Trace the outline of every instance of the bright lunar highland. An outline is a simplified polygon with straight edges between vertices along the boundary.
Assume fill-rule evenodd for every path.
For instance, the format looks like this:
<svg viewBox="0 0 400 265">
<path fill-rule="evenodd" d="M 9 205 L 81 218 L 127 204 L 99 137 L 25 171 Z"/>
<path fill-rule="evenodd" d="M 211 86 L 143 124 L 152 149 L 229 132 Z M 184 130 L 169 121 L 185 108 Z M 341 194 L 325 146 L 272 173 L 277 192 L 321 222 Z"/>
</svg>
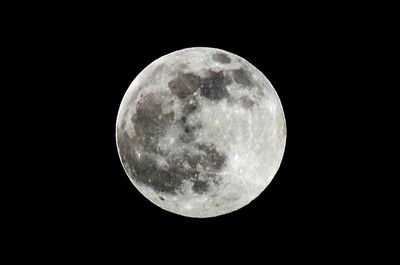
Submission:
<svg viewBox="0 0 400 265">
<path fill-rule="evenodd" d="M 259 70 L 241 57 L 221 49 L 197 47 L 175 51 L 156 60 L 144 69 L 134 80 L 126 92 L 121 103 L 118 114 L 116 128 L 117 149 L 124 169 L 134 186 L 149 200 L 163 209 L 180 215 L 199 218 L 219 216 L 237 210 L 251 202 L 266 188 L 278 170 L 284 153 L 286 138 L 286 127 L 284 113 L 278 95 L 269 81 Z"/>
</svg>

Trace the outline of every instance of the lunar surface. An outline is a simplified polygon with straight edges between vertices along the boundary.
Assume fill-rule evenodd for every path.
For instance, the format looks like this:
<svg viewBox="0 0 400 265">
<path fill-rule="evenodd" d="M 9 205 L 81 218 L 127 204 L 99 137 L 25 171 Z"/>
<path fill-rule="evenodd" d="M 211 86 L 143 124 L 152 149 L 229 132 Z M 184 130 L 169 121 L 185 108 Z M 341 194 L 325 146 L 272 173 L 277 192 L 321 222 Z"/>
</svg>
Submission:
<svg viewBox="0 0 400 265">
<path fill-rule="evenodd" d="M 204 218 L 222 215 L 239 209 L 255 199 L 269 184 L 279 168 L 284 152 L 286 137 L 286 125 L 283 111 L 278 95 L 269 81 L 259 70 L 239 56 L 219 49 L 209 48 L 189 48 L 170 53 L 158 59 L 145 68 L 134 80 L 124 95 L 118 114 L 116 128 L 117 147 L 124 169 L 134 186 L 149 200 L 163 209 L 183 216 Z"/>
</svg>

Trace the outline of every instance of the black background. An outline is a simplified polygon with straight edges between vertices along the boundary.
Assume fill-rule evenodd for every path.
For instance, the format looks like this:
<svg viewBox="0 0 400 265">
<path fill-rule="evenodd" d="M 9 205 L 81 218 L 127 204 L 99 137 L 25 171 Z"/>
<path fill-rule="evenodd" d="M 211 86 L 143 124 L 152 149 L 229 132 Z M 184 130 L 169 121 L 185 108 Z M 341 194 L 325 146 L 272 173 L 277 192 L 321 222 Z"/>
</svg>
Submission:
<svg viewBox="0 0 400 265">
<path fill-rule="evenodd" d="M 185 252 L 194 260 L 208 260 L 211 255 L 236 257 L 246 255 L 250 258 L 279 253 L 281 259 L 313 256 L 317 253 L 330 260 L 340 253 L 354 253 L 353 243 L 364 237 L 360 224 L 354 217 L 364 207 L 352 198 L 354 191 L 352 177 L 356 174 L 351 168 L 352 150 L 342 148 L 344 142 L 357 138 L 349 128 L 356 115 L 349 112 L 351 94 L 358 91 L 350 79 L 353 62 L 357 57 L 358 46 L 352 41 L 359 32 L 357 23 L 345 23 L 352 15 L 341 11 L 339 16 L 333 9 L 321 8 L 317 13 L 307 6 L 287 8 L 277 14 L 275 9 L 243 4 L 239 5 L 207 8 L 196 6 L 178 6 L 167 12 L 156 3 L 158 13 L 153 8 L 137 6 L 126 10 L 103 7 L 60 9 L 23 26 L 26 39 L 35 40 L 29 45 L 22 45 L 30 69 L 38 70 L 35 96 L 41 99 L 34 102 L 37 112 L 31 114 L 40 118 L 30 124 L 37 141 L 36 150 L 41 151 L 31 165 L 41 178 L 27 179 L 26 187 L 33 195 L 23 202 L 23 218 L 19 219 L 28 234 L 32 246 L 39 237 L 47 243 L 42 248 L 56 249 L 71 257 L 76 253 L 105 253 L 114 247 L 138 255 L 149 252 L 148 259 L 161 258 L 167 261 L 177 261 Z M 127 177 L 119 160 L 115 140 L 115 125 L 119 105 L 127 88 L 142 69 L 159 57 L 176 50 L 196 46 L 220 48 L 243 57 L 264 73 L 277 91 L 284 109 L 287 127 L 287 143 L 281 167 L 269 186 L 260 196 L 242 209 L 220 217 L 201 219 L 183 217 L 165 211 L 152 204 L 138 192 Z"/>
</svg>

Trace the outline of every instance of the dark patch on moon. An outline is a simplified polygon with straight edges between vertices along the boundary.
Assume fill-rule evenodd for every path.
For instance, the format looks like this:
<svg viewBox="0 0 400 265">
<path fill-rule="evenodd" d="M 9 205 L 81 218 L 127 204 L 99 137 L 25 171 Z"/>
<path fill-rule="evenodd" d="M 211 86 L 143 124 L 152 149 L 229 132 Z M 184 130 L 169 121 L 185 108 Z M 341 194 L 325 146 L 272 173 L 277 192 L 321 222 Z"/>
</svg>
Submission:
<svg viewBox="0 0 400 265">
<path fill-rule="evenodd" d="M 244 108 L 249 109 L 253 107 L 255 103 L 254 101 L 247 96 L 242 96 L 241 98 L 240 96 L 239 102 Z"/>
<path fill-rule="evenodd" d="M 205 78 L 202 79 L 200 89 L 201 95 L 209 99 L 214 101 L 218 101 L 229 96 L 229 92 L 227 91 L 226 86 L 227 85 L 231 83 L 231 81 L 229 77 L 225 76 L 223 71 L 218 72 L 210 71 L 209 72 L 209 77 Z"/>
<path fill-rule="evenodd" d="M 139 158 L 135 156 L 128 158 L 127 163 L 134 168 L 130 175 L 134 177 L 137 182 L 147 185 L 158 192 L 173 194 L 177 194 L 184 180 L 190 181 L 194 184 L 192 188 L 195 193 L 201 194 L 209 190 L 210 183 L 218 184 L 216 173 L 207 173 L 201 180 L 199 177 L 200 173 L 197 169 L 198 166 L 202 167 L 208 171 L 214 172 L 221 169 L 226 160 L 226 156 L 215 151 L 210 152 L 206 151 L 204 156 L 195 155 L 187 152 L 183 155 L 177 155 L 167 158 L 168 169 L 160 168 L 157 164 L 157 160 L 150 155 L 143 155 Z M 184 167 L 185 162 L 191 167 Z"/>
<path fill-rule="evenodd" d="M 199 103 L 197 98 L 192 98 L 190 99 L 186 99 L 181 101 L 183 105 L 181 118 L 175 122 L 176 126 L 178 126 L 180 129 L 179 139 L 184 143 L 189 143 L 194 141 L 195 139 L 195 133 L 200 127 L 201 129 L 201 125 L 200 123 L 194 124 L 188 124 L 187 120 L 198 108 Z"/>
<path fill-rule="evenodd" d="M 192 73 L 185 73 L 179 72 L 176 78 L 175 78 L 168 83 L 171 93 L 177 96 L 182 100 L 186 100 L 186 98 L 191 97 L 200 87 L 200 95 L 213 101 L 218 101 L 229 96 L 229 93 L 226 88 L 226 85 L 230 84 L 232 81 L 229 77 L 225 75 L 223 71 L 216 72 L 212 71 L 208 71 L 208 77 L 202 78 Z"/>
<path fill-rule="evenodd" d="M 223 53 L 216 53 L 212 55 L 212 59 L 215 61 L 225 64 L 227 64 L 231 62 L 231 60 L 228 55 L 227 55 Z"/>
<path fill-rule="evenodd" d="M 167 160 L 170 168 L 166 169 L 159 167 L 155 158 L 150 155 L 143 154 L 140 158 L 133 159 L 133 166 L 136 174 L 132 175 L 134 179 L 140 183 L 150 187 L 155 191 L 160 192 L 172 194 L 176 194 L 182 184 L 183 180 L 188 179 L 195 174 L 189 170 L 185 170 L 182 165 L 177 158 L 173 157 Z"/>
<path fill-rule="evenodd" d="M 214 144 L 198 144 L 196 147 L 204 153 L 201 155 L 195 155 L 188 153 L 185 154 L 185 158 L 191 168 L 196 168 L 199 166 L 207 173 L 201 177 L 202 179 L 199 178 L 200 171 L 199 173 L 196 169 L 196 174 L 192 178 L 193 186 L 192 188 L 193 192 L 200 194 L 204 193 L 208 191 L 212 182 L 215 186 L 220 184 L 220 179 L 217 173 L 224 167 L 227 160 L 227 156 L 221 153 L 216 150 Z"/>
<path fill-rule="evenodd" d="M 120 152 L 122 161 L 130 177 L 135 179 L 138 183 L 144 184 L 151 187 L 155 190 L 159 192 L 164 192 L 175 193 L 175 188 L 181 184 L 181 180 L 173 176 L 167 171 L 163 170 L 158 167 L 157 162 L 151 155 L 145 152 L 139 156 L 135 154 L 134 145 L 132 144 L 132 140 L 124 130 L 122 130 L 123 133 L 118 134 L 118 144 L 120 148 Z"/>
<path fill-rule="evenodd" d="M 177 77 L 169 82 L 168 85 L 172 93 L 182 99 L 192 94 L 197 90 L 200 85 L 200 77 L 192 73 L 185 73 L 179 72 Z"/>
<path fill-rule="evenodd" d="M 213 144 L 205 145 L 207 144 L 200 144 L 199 143 L 198 148 L 204 152 L 207 158 L 206 160 L 202 161 L 202 166 L 206 169 L 210 169 L 213 171 L 217 171 L 221 170 L 224 165 L 226 161 L 226 157 L 225 155 L 218 152 Z"/>
<path fill-rule="evenodd" d="M 252 86 L 253 82 L 252 82 L 250 74 L 244 69 L 243 68 L 239 68 L 241 69 L 233 70 L 233 77 L 236 83 L 238 83 L 248 87 Z"/>
<path fill-rule="evenodd" d="M 171 126 L 175 116 L 175 112 L 162 113 L 162 107 L 158 97 L 161 95 L 153 94 L 148 94 L 140 99 L 137 106 L 136 113 L 132 118 L 132 123 L 135 124 L 135 130 L 137 137 L 135 137 L 134 142 L 142 146 L 145 151 L 157 152 L 156 143 L 157 145 L 157 139 L 165 133 L 167 129 Z"/>
<path fill-rule="evenodd" d="M 194 126 L 190 126 L 187 125 L 183 126 L 183 131 L 179 136 L 182 142 L 187 143 L 193 142 L 195 139 L 195 132 L 196 128 Z"/>
<path fill-rule="evenodd" d="M 162 109 L 161 102 L 159 102 L 157 96 L 153 94 L 148 94 L 138 102 L 136 115 L 132 117 L 135 125 L 135 130 L 139 137 L 154 136 L 162 135 L 165 131 L 171 123 L 174 118 L 174 112 L 170 112 L 166 114 L 162 113 Z"/>
<path fill-rule="evenodd" d="M 195 193 L 201 194 L 206 192 L 209 188 L 209 186 L 208 182 L 200 180 L 196 180 L 192 183 L 194 183 L 192 189 Z"/>
</svg>

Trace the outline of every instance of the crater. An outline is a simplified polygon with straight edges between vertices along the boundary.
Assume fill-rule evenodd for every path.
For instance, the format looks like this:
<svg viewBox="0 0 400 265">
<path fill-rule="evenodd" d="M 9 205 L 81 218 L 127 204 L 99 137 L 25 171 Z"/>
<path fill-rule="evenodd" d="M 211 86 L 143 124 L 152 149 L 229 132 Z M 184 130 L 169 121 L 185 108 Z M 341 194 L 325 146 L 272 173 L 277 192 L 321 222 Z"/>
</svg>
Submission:
<svg viewBox="0 0 400 265">
<path fill-rule="evenodd" d="M 231 60 L 228 55 L 227 55 L 223 53 L 216 53 L 212 55 L 212 59 L 215 61 L 225 64 L 227 64 L 231 62 Z"/>
</svg>

